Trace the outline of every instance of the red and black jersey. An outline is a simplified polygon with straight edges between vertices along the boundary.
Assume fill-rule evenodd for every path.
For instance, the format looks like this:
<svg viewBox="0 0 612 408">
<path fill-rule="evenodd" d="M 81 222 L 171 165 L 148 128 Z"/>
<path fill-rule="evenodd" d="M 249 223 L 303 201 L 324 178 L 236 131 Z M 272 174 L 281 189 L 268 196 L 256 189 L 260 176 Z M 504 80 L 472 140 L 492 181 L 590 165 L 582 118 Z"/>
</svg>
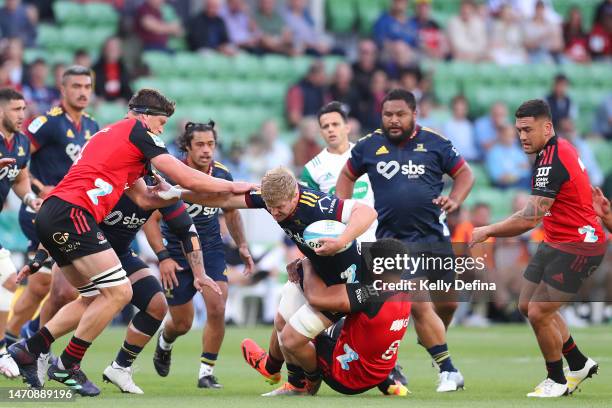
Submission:
<svg viewBox="0 0 612 408">
<path fill-rule="evenodd" d="M 150 160 L 158 155 L 168 153 L 164 143 L 160 138 L 151 132 L 138 119 L 125 119 L 99 130 L 83 148 L 80 155 L 64 178 L 51 193 L 50 196 L 56 196 L 69 203 L 80 206 L 90 212 L 99 224 L 104 219 L 118 202 L 125 189 L 132 185 L 136 180 L 146 174 L 150 165 Z"/>
<path fill-rule="evenodd" d="M 331 367 L 324 367 L 328 375 L 345 387 L 352 390 L 362 390 L 376 386 L 386 379 L 396 363 L 399 347 L 409 321 L 411 306 L 406 294 L 400 293 L 393 295 L 381 304 L 374 300 L 364 301 L 367 297 L 364 292 L 365 288 L 358 284 L 346 284 L 349 295 L 362 300 L 363 310 L 359 311 L 353 310 L 356 303 L 352 303 L 351 312 L 346 318 L 345 322 L 335 346 L 331 363 Z"/>
<path fill-rule="evenodd" d="M 552 246 L 565 251 L 593 255 L 605 252 L 605 234 L 597 218 L 593 205 L 590 181 L 585 167 L 581 161 L 575 148 L 566 140 L 553 136 L 537 155 L 532 180 L 532 195 L 542 196 L 556 199 L 549 211 L 544 217 L 543 222 L 545 236 L 544 241 Z M 580 243 L 580 245 L 567 245 Z"/>
</svg>

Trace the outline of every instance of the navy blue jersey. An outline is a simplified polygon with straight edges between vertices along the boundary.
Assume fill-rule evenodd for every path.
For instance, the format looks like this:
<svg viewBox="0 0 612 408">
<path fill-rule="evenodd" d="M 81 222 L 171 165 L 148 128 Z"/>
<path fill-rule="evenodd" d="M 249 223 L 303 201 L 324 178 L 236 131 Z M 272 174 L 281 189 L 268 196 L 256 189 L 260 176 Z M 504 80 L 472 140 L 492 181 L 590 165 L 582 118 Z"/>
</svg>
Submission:
<svg viewBox="0 0 612 408">
<path fill-rule="evenodd" d="M 343 210 L 345 201 L 334 196 L 323 193 L 319 191 L 307 188 L 299 185 L 300 197 L 296 209 L 288 218 L 278 223 L 288 237 L 297 245 L 300 250 L 312 263 L 315 271 L 327 285 L 359 281 L 361 276 L 361 262 L 356 242 L 348 249 L 333 256 L 320 256 L 304 241 L 303 234 L 307 226 L 317 221 L 324 220 L 335 220 L 343 223 Z M 244 194 L 248 208 L 262 208 L 267 210 L 265 203 L 259 191 Z"/>
<path fill-rule="evenodd" d="M 44 115 L 38 117 L 29 124 L 26 134 L 37 150 L 32 156 L 30 168 L 32 175 L 46 185 L 57 185 L 67 173 L 69 169 L 80 153 L 82 147 L 99 129 L 97 122 L 87 114 L 83 114 L 78 127 L 65 112 L 61 106 L 56 106 Z"/>
<path fill-rule="evenodd" d="M 200 239 L 203 251 L 216 250 L 223 250 L 223 245 L 220 230 L 218 216 L 220 209 L 218 208 L 205 207 L 199 204 L 195 204 L 186 202 L 187 210 L 193 221 Z M 172 258 L 183 268 L 188 268 L 189 266 L 185 258 L 180 244 L 180 240 L 175 234 L 171 232 L 165 221 L 161 226 L 162 235 L 166 241 L 166 246 Z M 234 181 L 228 169 L 220 163 L 215 161 L 211 166 L 208 173 L 213 177 L 224 179 L 230 181 Z"/>
<path fill-rule="evenodd" d="M 443 174 L 453 175 L 465 162 L 450 141 L 430 129 L 417 126 L 413 136 L 400 144 L 391 143 L 380 129 L 359 140 L 356 144 L 347 163 L 348 168 L 355 178 L 367 173 L 374 193 L 375 208 L 378 214 L 377 238 L 394 238 L 407 242 L 421 242 L 425 243 L 448 242 L 450 237 L 445 221 L 446 214 L 431 201 L 441 194 L 443 187 Z"/>
<path fill-rule="evenodd" d="M 131 244 L 137 233 L 150 217 L 155 210 L 144 210 L 135 203 L 124 193 L 117 204 L 109 214 L 104 219 L 100 226 L 106 237 L 116 253 L 120 255 L 128 252 Z M 185 204 L 180 200 L 171 206 L 158 209 L 162 215 L 164 220 L 169 221 L 179 216 L 185 212 Z"/>
<path fill-rule="evenodd" d="M 30 158 L 30 145 L 26 136 L 20 133 L 15 133 L 11 142 L 7 143 L 6 139 L 0 133 L 0 158 L 12 158 L 16 159 L 16 163 L 0 169 L 0 210 L 1 212 L 5 201 L 13 184 L 21 169 L 25 168 Z"/>
</svg>

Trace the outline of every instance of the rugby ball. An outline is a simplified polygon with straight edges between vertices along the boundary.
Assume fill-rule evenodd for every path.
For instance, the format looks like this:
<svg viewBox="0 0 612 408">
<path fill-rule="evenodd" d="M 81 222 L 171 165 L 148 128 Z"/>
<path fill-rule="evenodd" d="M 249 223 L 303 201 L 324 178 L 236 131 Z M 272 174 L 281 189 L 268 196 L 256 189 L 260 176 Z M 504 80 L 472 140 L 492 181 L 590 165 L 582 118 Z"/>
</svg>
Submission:
<svg viewBox="0 0 612 408">
<path fill-rule="evenodd" d="M 304 240 L 309 247 L 313 249 L 319 248 L 322 244 L 319 243 L 319 239 L 324 238 L 338 238 L 343 233 L 346 228 L 346 225 L 340 222 L 332 220 L 319 220 L 308 225 L 304 231 L 303 236 Z M 350 242 L 342 249 L 337 253 L 343 252 L 353 244 Z"/>
</svg>

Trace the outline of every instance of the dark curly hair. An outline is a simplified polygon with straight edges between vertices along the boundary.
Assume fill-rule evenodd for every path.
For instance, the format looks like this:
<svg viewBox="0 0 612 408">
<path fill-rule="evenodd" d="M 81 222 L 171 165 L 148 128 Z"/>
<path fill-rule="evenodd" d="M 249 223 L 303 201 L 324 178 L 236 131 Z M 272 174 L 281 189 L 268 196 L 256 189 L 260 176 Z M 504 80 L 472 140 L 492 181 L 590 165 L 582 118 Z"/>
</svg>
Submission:
<svg viewBox="0 0 612 408">
<path fill-rule="evenodd" d="M 215 122 L 212 120 L 210 120 L 206 123 L 201 123 L 187 122 L 184 129 L 184 133 L 180 136 L 177 142 L 181 151 L 186 152 L 188 147 L 190 147 L 193 137 L 194 132 L 212 132 L 216 144 L 217 141 L 217 132 L 215 128 Z"/>
</svg>

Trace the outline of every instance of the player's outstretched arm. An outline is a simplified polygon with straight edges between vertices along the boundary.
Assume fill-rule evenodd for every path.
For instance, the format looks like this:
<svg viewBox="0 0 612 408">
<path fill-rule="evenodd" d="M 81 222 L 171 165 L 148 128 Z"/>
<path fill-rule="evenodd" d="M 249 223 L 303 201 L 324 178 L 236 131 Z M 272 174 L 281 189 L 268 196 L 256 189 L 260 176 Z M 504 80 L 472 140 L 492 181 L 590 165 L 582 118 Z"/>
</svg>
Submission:
<svg viewBox="0 0 612 408">
<path fill-rule="evenodd" d="M 469 165 L 465 162 L 458 170 L 451 175 L 454 181 L 451 191 L 448 196 L 440 196 L 434 199 L 433 203 L 441 207 L 442 210 L 448 213 L 455 211 L 463 202 L 466 199 L 474 184 L 474 175 Z"/>
<path fill-rule="evenodd" d="M 12 188 L 16 195 L 22 200 L 25 205 L 31 207 L 34 211 L 38 211 L 42 204 L 43 200 L 37 197 L 35 193 L 32 191 L 31 186 L 29 172 L 27 168 L 21 169 L 14 182 Z"/>
<path fill-rule="evenodd" d="M 484 241 L 490 237 L 510 237 L 517 236 L 536 227 L 552 206 L 554 202 L 554 198 L 545 197 L 543 196 L 531 195 L 525 207 L 508 218 L 498 223 L 473 229 L 470 246 Z"/>
<path fill-rule="evenodd" d="M 154 252 L 157 256 L 159 261 L 159 268 L 163 289 L 171 289 L 176 285 L 177 287 L 179 283 L 175 273 L 183 269 L 171 258 L 163 242 L 163 239 L 159 223 L 160 223 L 162 217 L 159 211 L 155 211 L 146 223 L 142 227 L 148 242 Z"/>
<path fill-rule="evenodd" d="M 158 185 L 150 188 L 142 178 L 138 179 L 130 188 L 125 190 L 125 194 L 141 208 L 146 210 L 150 210 L 169 206 L 177 202 L 176 197 L 168 200 L 162 198 L 157 194 L 158 192 L 170 189 L 171 187 L 166 181 L 159 177 L 157 177 Z"/>
<path fill-rule="evenodd" d="M 344 199 L 348 199 L 352 198 L 354 186 L 356 179 L 346 164 L 345 164 L 338 178 L 336 185 L 336 195 L 340 198 Z"/>
<path fill-rule="evenodd" d="M 225 210 L 240 209 L 244 209 L 248 208 L 244 194 L 220 193 L 203 193 L 187 190 L 183 190 L 181 196 L 186 201 L 192 203 L 203 205 L 208 207 L 221 208 Z"/>
<path fill-rule="evenodd" d="M 303 276 L 303 280 L 304 294 L 309 304 L 313 307 L 319 310 L 323 310 L 333 312 L 341 312 L 346 313 L 350 312 L 350 303 L 345 284 L 339 284 L 327 286 L 314 271 L 311 263 L 307 258 L 302 260 Z"/>
<path fill-rule="evenodd" d="M 216 178 L 191 168 L 169 154 L 161 154 L 151 159 L 152 164 L 159 170 L 184 188 L 192 191 L 202 193 L 213 192 L 244 193 L 256 187 L 252 183 L 240 182 L 231 182 L 220 178 Z"/>
</svg>

